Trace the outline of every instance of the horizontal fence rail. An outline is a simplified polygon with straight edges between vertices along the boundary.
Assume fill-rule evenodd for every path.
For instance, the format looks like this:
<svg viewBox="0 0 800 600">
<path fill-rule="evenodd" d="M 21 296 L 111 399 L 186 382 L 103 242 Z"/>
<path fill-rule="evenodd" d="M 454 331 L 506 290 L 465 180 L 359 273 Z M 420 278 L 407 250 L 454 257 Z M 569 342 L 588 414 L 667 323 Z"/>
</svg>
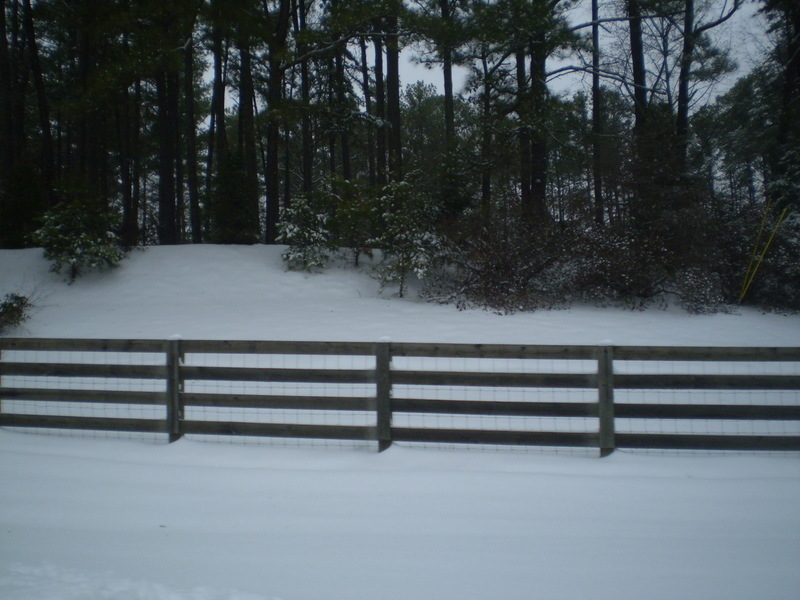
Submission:
<svg viewBox="0 0 800 600">
<path fill-rule="evenodd" d="M 397 442 L 597 448 L 603 456 L 618 448 L 700 450 L 800 450 L 800 348 L 632 347 L 610 346 L 546 346 L 534 345 L 308 342 L 287 341 L 129 340 L 0 338 L 0 427 L 100 430 L 166 434 L 172 442 L 184 435 L 239 436 L 364 441 L 377 442 L 380 451 Z M 686 423 L 700 420 L 717 423 L 790 422 L 789 434 L 765 434 L 735 427 L 729 432 L 640 431 L 635 423 L 666 422 Z M 525 427 L 432 426 L 418 420 L 433 415 L 465 419 L 518 419 Z M 162 412 L 143 417 L 93 416 L 86 406 L 137 406 Z M 281 413 L 268 421 L 243 417 L 207 418 L 201 411 L 238 409 L 244 415 Z M 307 366 L 289 368 L 252 362 L 256 359 L 287 356 L 303 357 Z M 304 411 L 321 417 L 298 423 L 280 421 L 282 411 Z M 680 395 L 709 391 L 719 395 L 715 402 L 688 402 Z M 361 416 L 351 424 L 327 422 L 324 416 L 335 412 Z M 657 394 L 662 390 L 673 390 L 679 400 L 662 403 Z M 549 360 L 550 369 L 531 372 L 525 364 Z M 782 365 L 765 373 L 746 372 L 751 365 Z M 350 357 L 350 368 L 327 364 L 334 357 Z M 573 421 L 590 424 L 577 432 L 560 426 Z M 709 372 L 708 364 L 730 365 L 729 372 Z M 498 389 L 522 399 L 492 399 Z M 668 363 L 681 368 L 662 373 L 652 367 Z M 614 398 L 632 391 L 642 396 L 637 400 Z M 303 385 L 291 394 L 274 385 Z M 137 356 L 142 364 L 129 364 L 120 357 Z M 768 400 L 775 393 L 783 394 L 780 405 Z M 537 420 L 548 419 L 553 425 L 547 430 Z M 228 365 L 214 364 L 219 356 L 227 357 Z M 542 400 L 542 390 L 548 390 L 552 398 Z M 213 387 L 219 384 L 228 386 L 223 392 Z M 58 409 L 73 406 L 69 415 Z"/>
</svg>

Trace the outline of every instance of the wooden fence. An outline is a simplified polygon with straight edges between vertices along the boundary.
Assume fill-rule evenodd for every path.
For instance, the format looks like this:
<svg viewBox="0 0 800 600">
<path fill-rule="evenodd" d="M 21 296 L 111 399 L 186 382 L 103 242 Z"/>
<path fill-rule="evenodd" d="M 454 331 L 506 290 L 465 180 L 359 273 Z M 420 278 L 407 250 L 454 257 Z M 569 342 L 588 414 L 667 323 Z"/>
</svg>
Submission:
<svg viewBox="0 0 800 600">
<path fill-rule="evenodd" d="M 618 419 L 800 421 L 800 348 L 740 348 L 498 345 L 451 344 L 169 340 L 115 340 L 0 338 L 0 426 L 164 433 L 173 442 L 185 434 L 233 435 L 377 441 L 381 451 L 394 441 L 405 442 L 595 447 L 605 456 L 617 448 L 733 450 L 800 450 L 800 434 L 782 435 L 650 433 L 625 433 L 614 431 Z M 400 414 L 574 418 L 593 419 L 596 424 L 589 432 L 395 426 L 393 416 Z M 186 416 L 189 409 L 200 407 L 340 411 L 374 414 L 368 425 L 304 424 L 193 419 Z M 791 401 L 783 404 L 733 403 L 615 403 L 615 390 L 718 390 L 789 391 Z M 367 368 L 263 368 L 193 364 L 192 355 L 293 355 L 366 357 Z M 750 363 L 792 363 L 791 374 L 615 373 L 616 361 L 680 361 L 690 365 L 699 361 Z M 364 396 L 290 395 L 188 391 L 192 382 L 295 382 L 299 384 L 358 384 L 372 391 Z M 27 414 L 18 408 L 26 402 L 72 403 L 164 406 L 164 418 L 123 418 Z M 574 361 L 590 361 L 591 372 L 492 372 L 474 365 L 466 369 L 430 370 L 425 366 L 434 358 L 479 359 L 548 359 L 561 366 Z M 523 388 L 531 391 L 526 401 L 397 397 L 392 392 L 400 387 L 414 390 L 413 386 L 496 388 Z M 65 378 L 102 378 L 106 380 L 150 380 L 159 391 L 72 389 L 60 383 Z M 537 401 L 538 388 L 591 391 L 592 401 Z M 153 357 L 152 364 L 108 364 L 91 359 L 104 353 L 140 353 Z M 81 353 L 82 360 L 51 362 L 40 358 L 50 352 Z M 421 359 L 422 369 L 398 368 L 391 363 L 399 357 Z M 12 360 L 21 351 L 35 351 L 34 360 Z M 16 410 L 4 412 L 2 401 L 15 401 Z M 22 377 L 33 378 L 26 385 L 7 384 Z"/>
</svg>

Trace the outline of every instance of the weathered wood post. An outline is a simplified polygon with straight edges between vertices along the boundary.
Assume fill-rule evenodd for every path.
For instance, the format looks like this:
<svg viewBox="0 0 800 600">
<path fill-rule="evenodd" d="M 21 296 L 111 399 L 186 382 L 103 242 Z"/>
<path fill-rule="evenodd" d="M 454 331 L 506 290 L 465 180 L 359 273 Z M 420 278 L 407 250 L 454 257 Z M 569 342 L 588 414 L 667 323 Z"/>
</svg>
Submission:
<svg viewBox="0 0 800 600">
<path fill-rule="evenodd" d="M 2 390 L 2 358 L 3 352 L 2 347 L 0 347 L 0 390 Z M 2 421 L 2 395 L 0 395 L 0 421 Z"/>
<path fill-rule="evenodd" d="M 167 340 L 166 357 L 167 380 L 166 385 L 167 417 L 167 430 L 169 434 L 169 442 L 173 443 L 182 437 L 183 407 L 182 402 L 183 382 L 180 368 L 183 361 L 182 342 L 180 336 L 173 336 Z"/>
<path fill-rule="evenodd" d="M 378 451 L 382 452 L 390 447 L 392 443 L 391 432 L 392 411 L 391 406 L 391 342 L 382 341 L 375 344 L 375 355 L 376 361 L 375 372 L 376 394 L 377 428 Z"/>
<path fill-rule="evenodd" d="M 613 379 L 613 349 L 610 345 L 597 348 L 598 376 L 598 401 L 599 423 L 599 440 L 600 456 L 605 457 L 611 454 L 615 448 L 614 396 Z"/>
</svg>

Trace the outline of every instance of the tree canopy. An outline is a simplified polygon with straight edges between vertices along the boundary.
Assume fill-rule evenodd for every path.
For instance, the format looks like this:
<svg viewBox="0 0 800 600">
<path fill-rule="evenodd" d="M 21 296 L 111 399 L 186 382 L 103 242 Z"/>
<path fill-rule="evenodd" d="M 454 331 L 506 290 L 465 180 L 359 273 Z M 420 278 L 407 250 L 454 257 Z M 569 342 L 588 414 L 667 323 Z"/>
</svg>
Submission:
<svg viewBox="0 0 800 600">
<path fill-rule="evenodd" d="M 755 16 L 741 17 L 742 0 L 631 0 L 604 4 L 589 0 L 0 0 L 0 247 L 40 244 L 42 227 L 62 215 L 83 211 L 103 215 L 121 246 L 192 243 L 290 243 L 294 265 L 321 267 L 324 257 L 349 248 L 357 258 L 381 249 L 382 271 L 405 292 L 405 278 L 415 273 L 429 277 L 428 297 L 508 310 L 578 301 L 620 302 L 636 306 L 674 296 L 693 311 L 744 301 L 781 309 L 800 309 L 800 5 L 790 0 L 762 0 Z M 734 78 L 737 66 L 716 32 L 737 17 L 750 19 L 766 45 L 761 65 Z M 407 56 L 441 74 L 441 88 L 401 79 Z M 729 92 L 713 97 L 710 86 L 725 78 Z M 461 90 L 454 84 L 456 71 L 465 74 Z"/>
</svg>

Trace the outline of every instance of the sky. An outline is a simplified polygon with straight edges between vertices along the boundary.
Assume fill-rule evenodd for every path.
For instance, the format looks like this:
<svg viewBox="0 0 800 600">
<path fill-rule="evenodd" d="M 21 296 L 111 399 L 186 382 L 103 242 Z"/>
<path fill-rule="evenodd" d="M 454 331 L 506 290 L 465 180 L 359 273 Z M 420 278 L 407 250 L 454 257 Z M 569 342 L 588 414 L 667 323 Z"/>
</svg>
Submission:
<svg viewBox="0 0 800 600">
<path fill-rule="evenodd" d="M 714 34 L 720 46 L 727 49 L 739 67 L 736 71 L 727 75 L 707 91 L 707 98 L 711 100 L 728 90 L 736 80 L 763 62 L 767 47 L 766 24 L 765 19 L 757 13 L 760 5 L 753 2 L 746 2 L 731 19 L 714 30 Z M 401 78 L 404 85 L 421 81 L 435 86 L 439 92 L 443 92 L 442 72 L 439 67 L 429 68 L 419 62 L 419 47 L 412 46 L 405 48 L 402 55 Z M 560 76 L 549 81 L 549 89 L 556 95 L 570 95 L 578 91 L 590 92 L 591 76 L 587 73 L 579 73 L 571 75 Z M 584 0 L 567 12 L 568 21 L 576 25 L 591 21 L 590 4 Z M 457 92 L 462 91 L 469 70 L 464 67 L 455 67 L 454 72 L 454 85 Z M 608 18 L 614 14 L 616 1 L 600 2 L 600 18 Z M 575 63 L 574 59 L 557 61 L 552 59 L 548 63 L 548 71 Z M 613 42 L 613 35 L 607 27 L 601 39 L 601 47 L 608 48 Z M 726 8 L 726 0 L 714 0 L 714 14 Z M 590 34 L 588 27 L 584 33 Z"/>
</svg>

